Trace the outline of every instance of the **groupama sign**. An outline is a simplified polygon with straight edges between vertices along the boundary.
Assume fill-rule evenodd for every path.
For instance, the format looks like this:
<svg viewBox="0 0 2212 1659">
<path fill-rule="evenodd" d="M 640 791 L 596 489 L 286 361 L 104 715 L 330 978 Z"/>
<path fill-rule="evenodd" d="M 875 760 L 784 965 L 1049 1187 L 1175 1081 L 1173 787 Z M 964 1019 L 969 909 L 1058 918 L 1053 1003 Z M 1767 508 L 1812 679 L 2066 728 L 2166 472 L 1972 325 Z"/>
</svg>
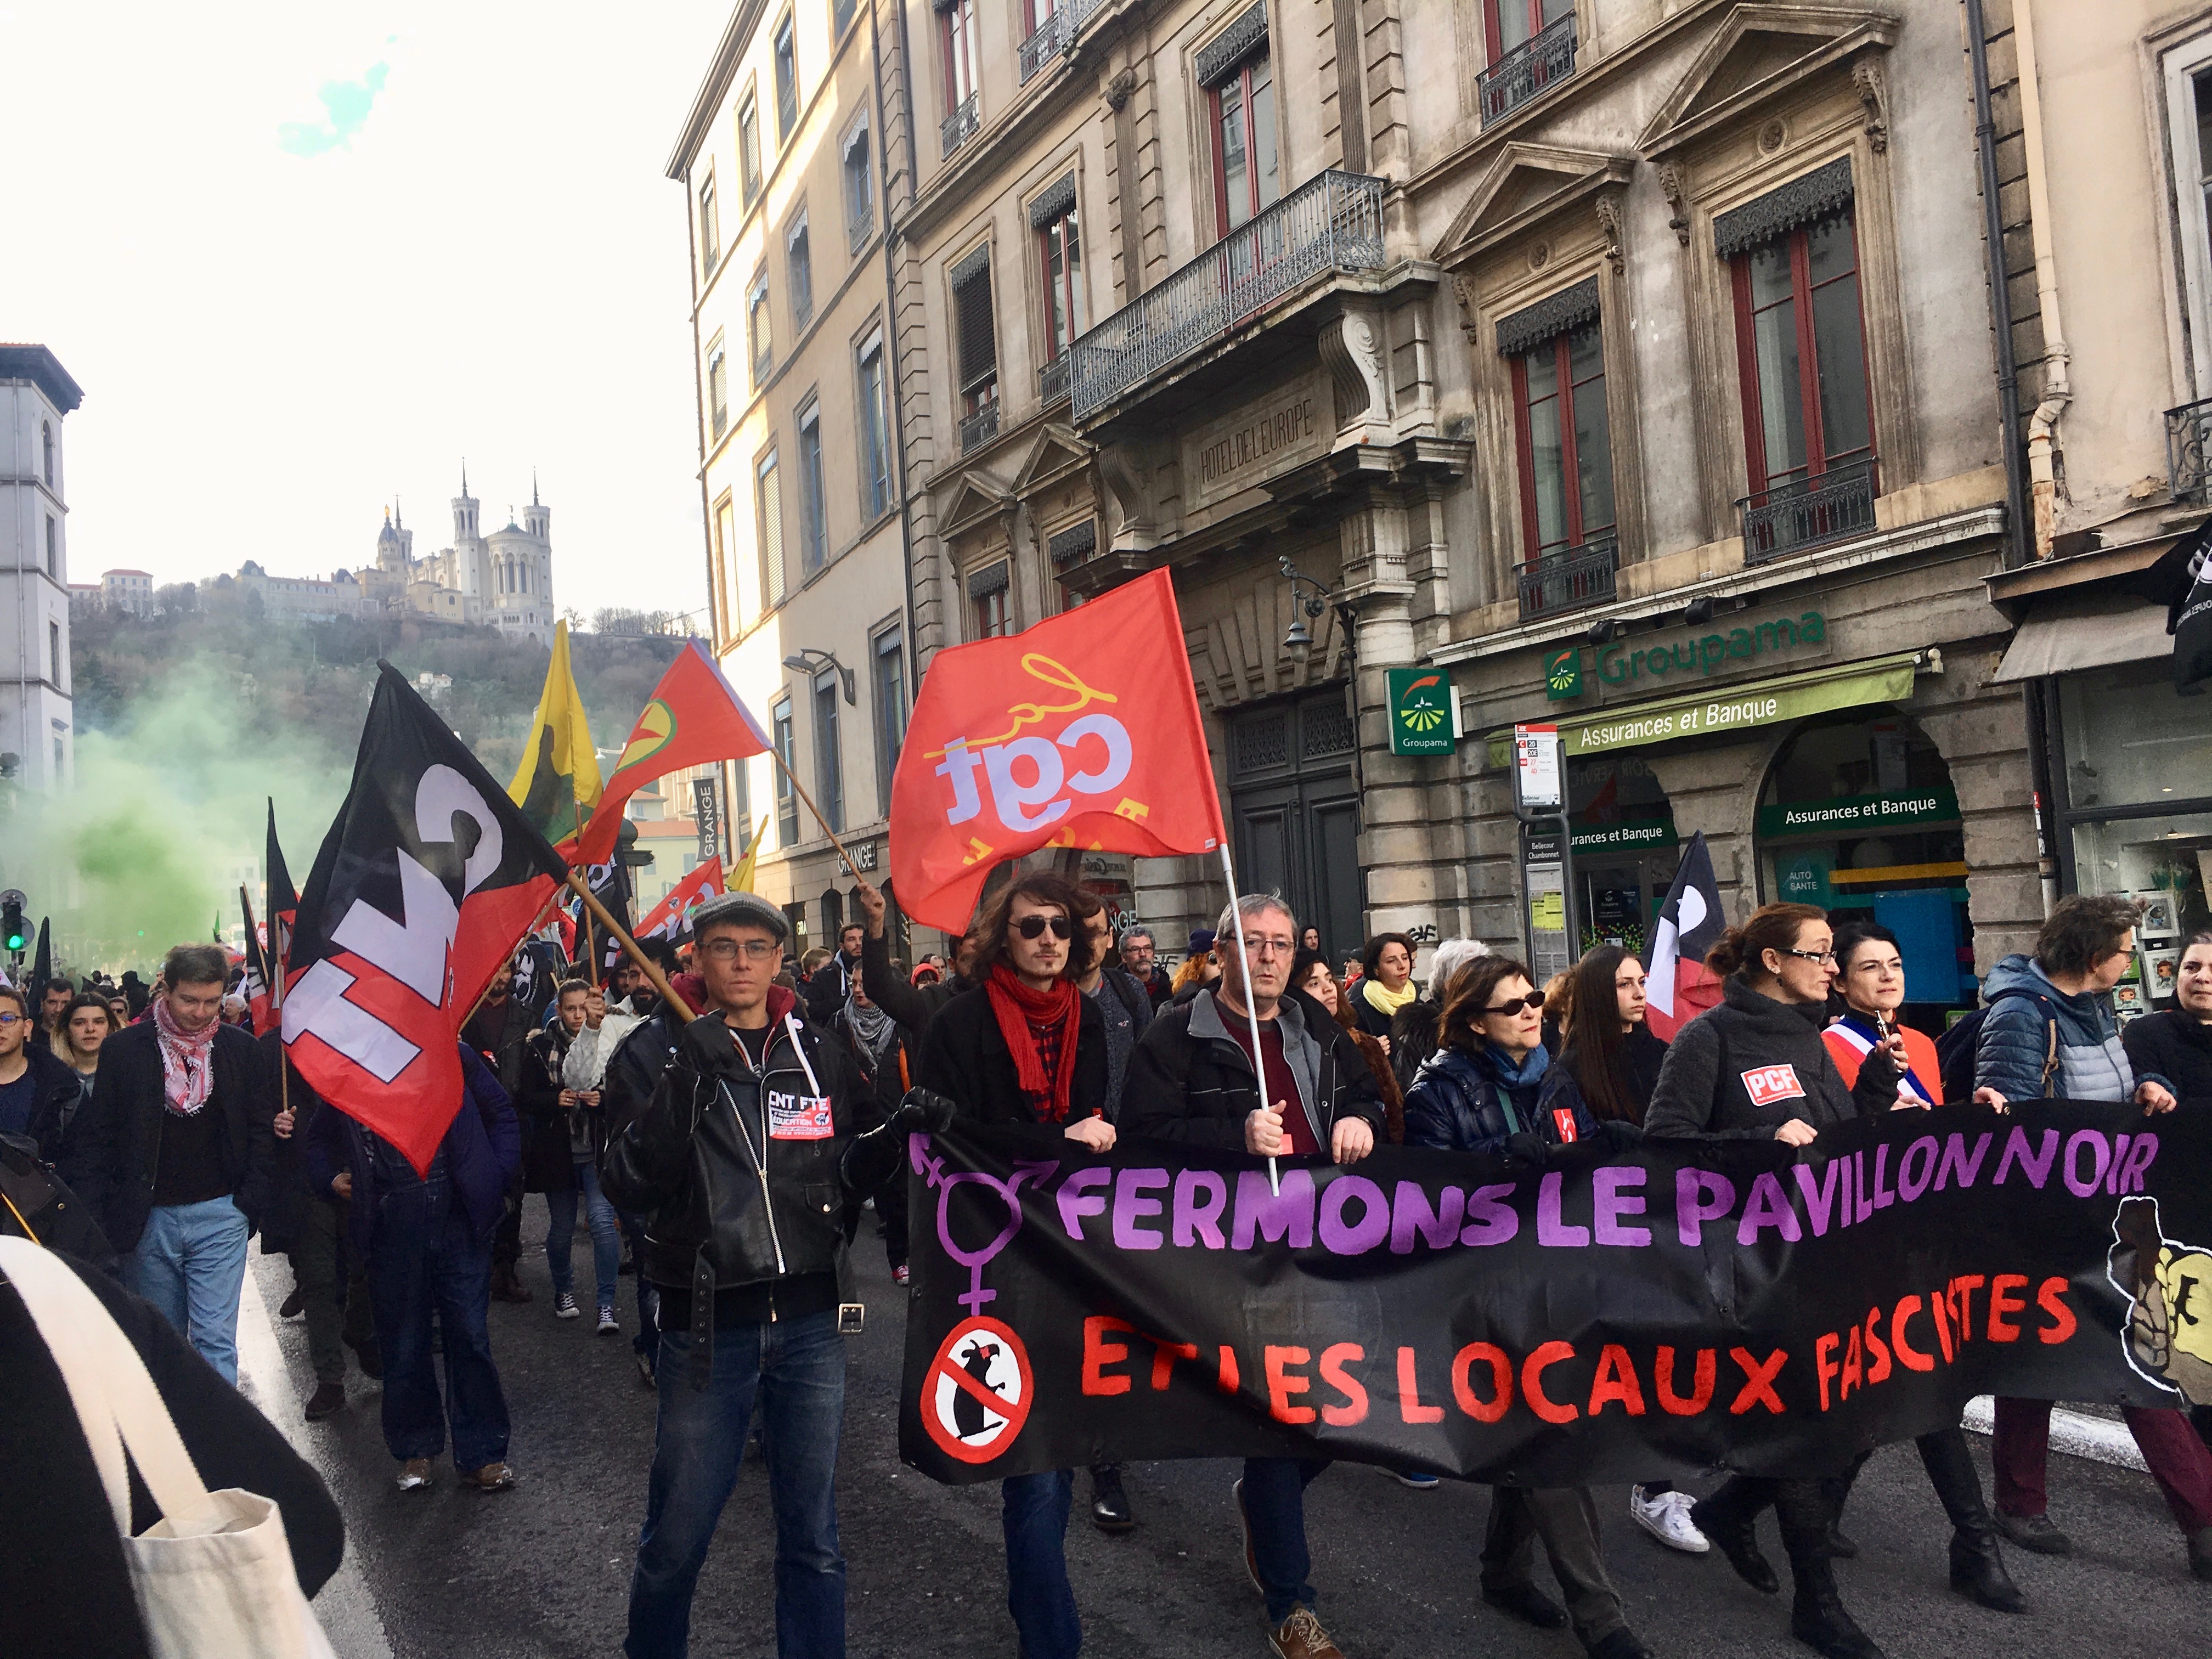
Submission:
<svg viewBox="0 0 2212 1659">
<path fill-rule="evenodd" d="M 1769 653 L 1803 646 L 1824 646 L 1826 641 L 1826 617 L 1819 611 L 1808 611 L 1795 617 L 1782 615 L 1725 631 L 1691 632 L 1657 643 L 1636 646 L 1626 641 L 1599 650 L 1595 668 L 1595 678 L 1607 686 L 1620 686 L 1685 674 L 1712 675 L 1732 665 L 1753 660 Z M 1567 645 L 1548 653 L 1544 661 L 1547 699 L 1556 701 L 1579 696 L 1587 689 L 1579 646 Z"/>
<path fill-rule="evenodd" d="M 1449 671 L 1443 668 L 1424 667 L 1388 670 L 1391 752 L 1397 756 L 1445 756 L 1453 753 L 1458 732 Z"/>
</svg>

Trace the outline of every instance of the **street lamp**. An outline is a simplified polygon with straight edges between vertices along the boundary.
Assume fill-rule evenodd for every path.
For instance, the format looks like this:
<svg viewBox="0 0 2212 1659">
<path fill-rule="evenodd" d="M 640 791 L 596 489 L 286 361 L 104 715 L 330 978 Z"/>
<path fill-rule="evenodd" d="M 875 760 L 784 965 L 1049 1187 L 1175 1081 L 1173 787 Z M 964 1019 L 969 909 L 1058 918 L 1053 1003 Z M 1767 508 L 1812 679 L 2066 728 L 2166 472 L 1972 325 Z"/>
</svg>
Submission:
<svg viewBox="0 0 2212 1659">
<path fill-rule="evenodd" d="M 856 705 L 856 684 L 854 672 L 844 666 L 833 652 L 810 647 L 803 647 L 782 659 L 782 665 L 788 669 L 811 676 L 824 668 L 835 669 L 839 676 L 844 702 L 849 706 Z"/>
<path fill-rule="evenodd" d="M 1314 643 L 1307 619 L 1318 619 L 1327 610 L 1334 609 L 1347 652 L 1353 650 L 1358 614 L 1348 599 L 1323 583 L 1298 571 L 1288 556 L 1282 556 L 1279 561 L 1282 575 L 1292 584 L 1294 599 L 1298 602 L 1304 616 L 1294 619 L 1281 644 L 1294 662 L 1303 665 L 1309 660 Z M 1300 583 L 1313 591 L 1301 596 Z"/>
</svg>

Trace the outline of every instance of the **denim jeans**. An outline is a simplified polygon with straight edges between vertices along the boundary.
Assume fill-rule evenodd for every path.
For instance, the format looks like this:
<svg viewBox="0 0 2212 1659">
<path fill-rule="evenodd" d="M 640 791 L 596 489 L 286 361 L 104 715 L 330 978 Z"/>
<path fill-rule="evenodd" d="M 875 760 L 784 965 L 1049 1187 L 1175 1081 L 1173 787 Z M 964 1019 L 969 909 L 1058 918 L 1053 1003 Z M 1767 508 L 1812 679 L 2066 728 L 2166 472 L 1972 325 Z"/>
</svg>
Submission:
<svg viewBox="0 0 2212 1659">
<path fill-rule="evenodd" d="M 1242 1499 L 1270 1625 L 1279 1628 L 1296 1605 L 1316 1606 L 1316 1593 L 1309 1581 L 1310 1568 L 1303 1507 L 1304 1489 L 1329 1466 L 1327 1459 L 1247 1458 L 1242 1486 Z"/>
<path fill-rule="evenodd" d="M 131 1287 L 152 1304 L 229 1384 L 235 1386 L 237 1376 L 236 1326 L 247 1255 L 248 1225 L 232 1198 L 226 1196 L 191 1204 L 153 1207 L 131 1259 Z"/>
<path fill-rule="evenodd" d="M 395 1461 L 434 1457 L 442 1450 L 450 1423 L 454 1465 L 465 1472 L 506 1460 L 509 1438 L 508 1411 L 490 1351 L 488 1327 L 490 1245 L 478 1241 L 464 1207 L 441 1180 L 376 1194 L 379 1213 L 369 1273 L 373 1308 L 384 1369 L 381 1419 L 387 1447 Z M 431 1352 L 433 1308 L 442 1344 L 444 1385 L 441 1399 L 437 1367 Z"/>
<path fill-rule="evenodd" d="M 776 1650 L 781 1659 L 842 1659 L 845 1650 L 845 1569 L 838 1541 L 833 1483 L 844 1398 L 846 1357 L 834 1310 L 771 1323 L 716 1323 L 708 1388 L 695 1390 L 689 1381 L 690 1331 L 664 1331 L 657 1360 L 658 1419 L 646 1514 L 630 1588 L 627 1659 L 680 1659 L 687 1653 L 692 1596 L 719 1519 L 734 1486 L 757 1401 L 764 1423 L 769 1498 L 776 1534 L 775 1601 Z"/>
<path fill-rule="evenodd" d="M 1081 1626 L 1066 1565 L 1065 1541 L 1072 1506 L 1073 1470 L 1058 1470 L 1012 1478 L 1002 1482 L 1002 1517 L 1006 1553 L 1009 1610 L 1017 1629 L 1022 1659 L 1074 1659 L 1081 1646 Z"/>
<path fill-rule="evenodd" d="M 645 1273 L 647 1218 L 642 1212 L 617 1211 L 623 1236 L 629 1240 L 635 1268 L 634 1279 L 636 1296 L 637 1329 L 632 1342 L 633 1351 L 645 1358 L 649 1370 L 655 1363 L 659 1342 L 658 1321 L 659 1292 Z"/>
<path fill-rule="evenodd" d="M 588 1160 L 574 1164 L 575 1185 L 569 1189 L 546 1193 L 550 1224 L 544 1248 L 556 1294 L 573 1291 L 572 1249 L 579 1196 L 584 1200 L 592 1243 L 598 1307 L 611 1308 L 616 1304 L 621 1250 L 621 1230 L 615 1209 L 601 1191 L 597 1165 Z"/>
</svg>

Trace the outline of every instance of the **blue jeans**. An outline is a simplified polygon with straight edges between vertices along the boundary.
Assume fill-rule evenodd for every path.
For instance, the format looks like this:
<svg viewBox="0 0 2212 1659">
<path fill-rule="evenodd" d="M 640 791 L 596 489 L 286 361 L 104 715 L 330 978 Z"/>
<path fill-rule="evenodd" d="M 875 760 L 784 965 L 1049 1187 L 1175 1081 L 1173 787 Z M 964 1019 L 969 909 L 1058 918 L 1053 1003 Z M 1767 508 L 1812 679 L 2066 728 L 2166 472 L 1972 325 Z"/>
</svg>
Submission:
<svg viewBox="0 0 2212 1659">
<path fill-rule="evenodd" d="M 489 1347 L 488 1322 L 491 1244 L 478 1239 L 463 1206 L 442 1181 L 378 1194 L 378 1222 L 368 1276 L 384 1370 L 381 1419 L 388 1449 L 396 1461 L 434 1457 L 442 1450 L 450 1422 L 454 1465 L 464 1473 L 506 1460 L 509 1439 L 509 1414 Z M 434 1306 L 442 1346 L 444 1380 L 442 1396 L 431 1345 Z"/>
<path fill-rule="evenodd" d="M 1065 1562 L 1065 1540 L 1072 1506 L 1073 1470 L 1059 1470 L 1011 1478 L 1002 1482 L 1002 1520 L 1006 1543 L 1009 1610 L 1017 1629 L 1022 1659 L 1073 1659 L 1081 1648 L 1081 1626 Z"/>
<path fill-rule="evenodd" d="M 1328 1467 L 1327 1459 L 1247 1458 L 1242 1483 L 1242 1498 L 1270 1626 L 1280 1627 L 1296 1605 L 1316 1607 L 1316 1593 L 1310 1582 L 1310 1566 L 1303 1509 L 1304 1488 Z"/>
<path fill-rule="evenodd" d="M 617 1211 L 623 1234 L 629 1243 L 635 1270 L 634 1280 L 636 1292 L 637 1330 L 632 1343 L 634 1352 L 645 1358 L 649 1370 L 655 1362 L 659 1340 L 657 1328 L 659 1294 L 645 1272 L 647 1217 L 641 1212 Z"/>
<path fill-rule="evenodd" d="M 235 1386 L 237 1376 L 236 1326 L 247 1255 L 248 1225 L 232 1198 L 225 1196 L 191 1204 L 153 1207 L 131 1259 L 131 1287 L 152 1304 L 229 1384 Z"/>
<path fill-rule="evenodd" d="M 584 1200 L 592 1243 L 598 1307 L 611 1308 L 616 1304 L 621 1249 L 621 1229 L 614 1207 L 602 1193 L 596 1164 L 587 1161 L 574 1164 L 575 1185 L 568 1190 L 546 1194 L 550 1224 L 544 1248 L 556 1294 L 573 1291 L 572 1249 L 579 1196 Z"/>
<path fill-rule="evenodd" d="M 627 1659 L 680 1659 L 687 1653 L 692 1596 L 720 1514 L 734 1486 L 756 1401 L 763 1418 L 770 1502 L 777 1537 L 775 1577 L 776 1650 L 781 1659 L 842 1659 L 845 1652 L 845 1568 L 838 1542 L 833 1482 L 844 1397 L 846 1357 L 833 1310 L 775 1323 L 716 1323 L 708 1388 L 694 1390 L 688 1378 L 691 1340 L 689 1330 L 663 1331 L 656 1366 L 659 1407 L 647 1504 L 629 1593 Z"/>
</svg>

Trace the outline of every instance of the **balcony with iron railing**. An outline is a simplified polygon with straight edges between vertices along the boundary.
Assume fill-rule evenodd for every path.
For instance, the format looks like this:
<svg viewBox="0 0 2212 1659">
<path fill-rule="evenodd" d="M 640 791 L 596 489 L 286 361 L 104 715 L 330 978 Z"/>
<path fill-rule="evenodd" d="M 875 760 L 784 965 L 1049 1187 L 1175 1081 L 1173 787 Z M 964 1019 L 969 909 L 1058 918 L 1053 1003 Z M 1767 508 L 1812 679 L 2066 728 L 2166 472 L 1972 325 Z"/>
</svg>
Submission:
<svg viewBox="0 0 2212 1659">
<path fill-rule="evenodd" d="M 857 206 L 847 217 L 848 250 L 857 255 L 872 237 L 874 231 L 874 216 L 872 201 Z"/>
<path fill-rule="evenodd" d="M 1476 81 L 1482 125 L 1486 126 L 1516 111 L 1574 73 L 1577 49 L 1576 18 L 1571 11 L 1548 26 L 1480 72 Z"/>
<path fill-rule="evenodd" d="M 1741 498 L 1738 501 L 1747 566 L 1766 562 L 1786 555 L 1876 530 L 1877 462 L 1870 457 Z"/>
<path fill-rule="evenodd" d="M 1106 3 L 1106 0 L 1060 0 L 1054 10 L 1042 21 L 1020 46 L 1018 56 L 1018 82 L 1025 86 L 1052 58 L 1070 52 L 1084 24 Z"/>
<path fill-rule="evenodd" d="M 964 456 L 996 439 L 1000 428 L 1000 404 L 994 398 L 961 421 L 959 428 L 960 450 Z"/>
<path fill-rule="evenodd" d="M 1071 354 L 1064 350 L 1039 367 L 1037 371 L 1041 406 L 1048 409 L 1069 398 Z"/>
<path fill-rule="evenodd" d="M 2175 502 L 2198 505 L 2212 504 L 2212 399 L 2204 399 L 2166 410 L 2164 416 L 2172 500 Z"/>
<path fill-rule="evenodd" d="M 1332 170 L 1322 173 L 1217 243 L 1145 294 L 1076 339 L 1071 349 L 1073 412 L 1078 422 L 1085 421 L 1164 372 L 1221 341 L 1316 276 L 1327 272 L 1380 270 L 1383 264 L 1382 179 Z"/>
<path fill-rule="evenodd" d="M 1545 553 L 1516 567 L 1520 617 L 1526 621 L 1611 601 L 1615 597 L 1619 543 L 1612 534 L 1607 534 L 1578 546 Z"/>
<path fill-rule="evenodd" d="M 980 124 L 978 94 L 971 93 L 941 122 L 940 131 L 943 155 L 949 158 L 965 141 L 977 131 Z"/>
</svg>

